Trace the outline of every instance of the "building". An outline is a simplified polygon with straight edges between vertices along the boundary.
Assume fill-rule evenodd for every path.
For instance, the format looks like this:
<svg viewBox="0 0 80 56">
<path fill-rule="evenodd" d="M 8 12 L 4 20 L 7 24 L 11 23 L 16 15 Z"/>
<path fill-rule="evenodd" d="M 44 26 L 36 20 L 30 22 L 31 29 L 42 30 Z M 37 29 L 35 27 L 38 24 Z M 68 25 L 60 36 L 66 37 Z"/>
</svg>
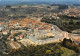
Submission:
<svg viewBox="0 0 80 56">
<path fill-rule="evenodd" d="M 0 32 L 0 40 L 2 37 L 2 32 Z"/>
<path fill-rule="evenodd" d="M 8 33 L 8 31 L 3 31 L 3 33 L 2 31 L 3 35 L 7 35 Z"/>
<path fill-rule="evenodd" d="M 50 36 L 55 36 L 55 34 L 53 33 L 47 33 L 48 38 Z"/>
<path fill-rule="evenodd" d="M 12 39 L 10 38 L 13 37 L 15 33 L 12 33 L 8 38 L 8 40 Z"/>
<path fill-rule="evenodd" d="M 21 47 L 20 44 L 16 43 L 18 42 L 10 41 L 9 43 L 13 50 L 14 49 L 19 49 Z"/>
<path fill-rule="evenodd" d="M 4 27 L 0 27 L 0 31 L 3 31 L 4 29 Z"/>
<path fill-rule="evenodd" d="M 30 35 L 29 40 L 30 40 L 36 44 L 37 44 L 37 40 L 38 41 L 35 37 L 31 36 Z"/>
<path fill-rule="evenodd" d="M 5 22 L 2 22 L 1 21 L 0 26 L 5 24 L 3 23 Z"/>
<path fill-rule="evenodd" d="M 24 35 L 24 34 L 23 32 L 20 36 L 20 39 L 23 39 Z"/>
</svg>

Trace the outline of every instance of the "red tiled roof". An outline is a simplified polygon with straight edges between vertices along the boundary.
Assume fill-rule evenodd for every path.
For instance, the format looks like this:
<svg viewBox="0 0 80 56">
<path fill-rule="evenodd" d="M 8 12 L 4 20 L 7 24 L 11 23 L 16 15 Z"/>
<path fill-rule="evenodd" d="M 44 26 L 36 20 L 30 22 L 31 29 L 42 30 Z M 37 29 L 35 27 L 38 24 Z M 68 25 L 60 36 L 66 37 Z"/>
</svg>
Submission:
<svg viewBox="0 0 80 56">
<path fill-rule="evenodd" d="M 22 33 L 20 37 L 23 38 L 24 37 L 24 33 Z"/>
<path fill-rule="evenodd" d="M 18 44 L 16 42 L 12 41 L 10 42 L 16 47 L 18 47 Z"/>
<path fill-rule="evenodd" d="M 8 41 L 14 34 L 16 33 L 13 33 L 8 37 Z"/>
</svg>

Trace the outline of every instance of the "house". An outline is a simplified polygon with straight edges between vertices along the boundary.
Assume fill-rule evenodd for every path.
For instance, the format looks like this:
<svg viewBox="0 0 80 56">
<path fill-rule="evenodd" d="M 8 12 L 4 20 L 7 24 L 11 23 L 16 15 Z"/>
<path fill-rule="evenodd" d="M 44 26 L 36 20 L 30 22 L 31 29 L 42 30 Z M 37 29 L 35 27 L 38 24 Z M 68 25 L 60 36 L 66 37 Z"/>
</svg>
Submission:
<svg viewBox="0 0 80 56">
<path fill-rule="evenodd" d="M 2 22 L 1 21 L 0 26 L 5 24 L 3 23 L 5 22 Z"/>
<path fill-rule="evenodd" d="M 2 38 L 2 32 L 0 32 L 0 38 Z"/>
<path fill-rule="evenodd" d="M 15 36 L 16 40 L 17 40 L 21 39 L 20 38 L 18 35 L 16 38 Z"/>
<path fill-rule="evenodd" d="M 35 43 L 36 44 L 38 40 L 34 37 L 32 35 L 31 37 L 30 35 L 29 40 Z"/>
<path fill-rule="evenodd" d="M 13 37 L 15 33 L 12 33 L 8 38 L 8 40 L 12 39 L 10 38 Z"/>
<path fill-rule="evenodd" d="M 24 34 L 23 32 L 20 36 L 20 39 L 23 39 L 24 35 Z"/>
<path fill-rule="evenodd" d="M 3 33 L 2 31 L 3 35 L 7 35 L 8 33 L 8 31 L 3 31 Z"/>
<path fill-rule="evenodd" d="M 10 43 L 9 43 L 13 50 L 14 49 L 19 49 L 21 47 L 20 44 L 16 43 L 18 42 L 10 41 Z"/>
<path fill-rule="evenodd" d="M 69 33 L 65 31 L 62 32 L 63 37 L 69 39 Z"/>
<path fill-rule="evenodd" d="M 4 27 L 0 27 L 0 31 L 3 31 L 4 29 Z"/>
<path fill-rule="evenodd" d="M 80 34 L 70 34 L 70 36 L 73 41 L 76 40 L 80 40 Z"/>
<path fill-rule="evenodd" d="M 55 36 L 55 34 L 51 33 L 47 33 L 47 36 Z"/>
<path fill-rule="evenodd" d="M 80 44 L 80 39 L 74 39 L 73 41 Z"/>
</svg>

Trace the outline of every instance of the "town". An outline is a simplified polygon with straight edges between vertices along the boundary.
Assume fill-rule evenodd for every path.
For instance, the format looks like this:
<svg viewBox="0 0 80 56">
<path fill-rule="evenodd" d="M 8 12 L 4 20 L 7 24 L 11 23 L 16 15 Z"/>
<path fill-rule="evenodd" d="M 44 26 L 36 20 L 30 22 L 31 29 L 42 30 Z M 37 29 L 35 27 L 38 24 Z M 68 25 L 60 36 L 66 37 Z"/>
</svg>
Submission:
<svg viewBox="0 0 80 56">
<path fill-rule="evenodd" d="M 56 25 L 54 25 L 46 23 L 39 21 L 42 19 L 40 18 L 36 19 L 34 16 L 33 18 L 29 18 L 28 20 L 28 18 L 13 20 L 15 21 L 11 21 L 4 23 L 5 22 L 0 23 L 2 27 L 0 27 L 0 29 L 1 33 L 0 31 L 1 37 L 4 35 L 8 35 L 9 34 L 8 38 L 6 39 L 9 40 L 8 45 L 9 43 L 12 48 L 13 49 L 17 49 L 21 47 L 22 46 L 18 43 L 23 43 L 21 44 L 27 47 L 29 45 L 41 45 L 50 43 L 59 42 L 63 40 L 65 38 L 69 39 L 70 38 L 76 41 L 76 40 L 80 38 L 75 35 L 74 37 L 74 35 L 69 33 L 65 31 L 60 30 Z"/>
<path fill-rule="evenodd" d="M 58 7 L 60 6 L 56 5 L 57 6 L 51 5 L 53 6 L 49 5 L 43 4 L 40 6 L 41 5 L 35 6 L 24 5 L 20 6 L 4 6 L 0 8 L 0 15 L 1 13 L 0 18 L 0 39 L 4 39 L 5 42 L 8 48 L 11 49 L 9 48 L 17 50 L 22 47 L 25 46 L 25 47 L 33 45 L 32 46 L 42 45 L 46 44 L 59 42 L 63 41 L 64 38 L 69 39 L 70 39 L 75 42 L 80 44 L 80 34 L 72 34 L 75 32 L 77 31 L 77 33 L 79 29 L 76 30 L 76 29 L 72 31 L 73 33 L 67 32 L 68 31 L 64 31 L 57 26 L 57 25 L 49 23 L 43 22 L 42 21 L 43 17 L 47 17 L 48 19 L 52 20 L 52 18 L 54 18 L 56 23 L 57 20 L 60 20 L 62 15 L 64 16 L 65 15 L 69 16 L 67 17 L 72 17 L 76 18 L 78 17 L 77 21 L 79 21 L 80 11 L 79 9 L 80 7 L 75 8 L 77 7 L 74 6 L 72 10 L 72 7 L 68 6 L 70 7 L 64 10 L 64 9 L 59 10 Z M 5 50 L 3 50 L 3 53 L 5 53 Z M 3 16 L 4 14 L 4 18 Z"/>
</svg>

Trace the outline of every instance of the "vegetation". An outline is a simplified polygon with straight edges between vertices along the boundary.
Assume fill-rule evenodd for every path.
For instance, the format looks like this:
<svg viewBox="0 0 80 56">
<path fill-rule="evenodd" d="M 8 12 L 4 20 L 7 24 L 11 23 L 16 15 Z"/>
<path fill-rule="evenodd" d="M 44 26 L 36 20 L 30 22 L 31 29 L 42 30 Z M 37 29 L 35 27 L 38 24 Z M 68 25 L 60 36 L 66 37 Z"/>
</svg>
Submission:
<svg viewBox="0 0 80 56">
<path fill-rule="evenodd" d="M 36 46 L 31 46 L 25 47 L 21 49 L 14 51 L 9 54 L 9 56 L 69 56 L 73 54 L 76 54 L 76 52 L 67 48 L 61 46 L 61 44 L 57 43 L 53 43 L 55 44 L 47 44 L 38 46 L 34 47 Z"/>
<path fill-rule="evenodd" d="M 60 5 L 58 9 L 67 9 L 68 7 L 68 5 Z"/>
<path fill-rule="evenodd" d="M 3 34 L 2 39 L 6 41 L 7 39 L 10 35 L 11 34 L 6 34 L 8 35 L 4 35 Z"/>
<path fill-rule="evenodd" d="M 67 16 L 62 15 L 64 16 L 60 16 L 59 15 L 60 19 L 56 19 L 50 16 L 51 17 L 43 17 L 41 21 L 43 22 L 50 23 L 56 25 L 61 29 L 64 31 L 66 31 L 72 33 L 70 32 L 76 29 L 80 29 L 80 22 L 79 18 Z"/>
<path fill-rule="evenodd" d="M 78 53 L 80 53 L 80 45 L 75 43 L 76 42 L 73 42 L 69 39 L 64 39 L 62 43 L 62 46 L 66 47 L 75 51 Z"/>
<path fill-rule="evenodd" d="M 68 5 L 56 4 L 51 4 L 51 6 L 59 6 L 58 10 L 59 9 L 63 9 L 61 10 L 66 9 L 68 8 Z"/>
</svg>

